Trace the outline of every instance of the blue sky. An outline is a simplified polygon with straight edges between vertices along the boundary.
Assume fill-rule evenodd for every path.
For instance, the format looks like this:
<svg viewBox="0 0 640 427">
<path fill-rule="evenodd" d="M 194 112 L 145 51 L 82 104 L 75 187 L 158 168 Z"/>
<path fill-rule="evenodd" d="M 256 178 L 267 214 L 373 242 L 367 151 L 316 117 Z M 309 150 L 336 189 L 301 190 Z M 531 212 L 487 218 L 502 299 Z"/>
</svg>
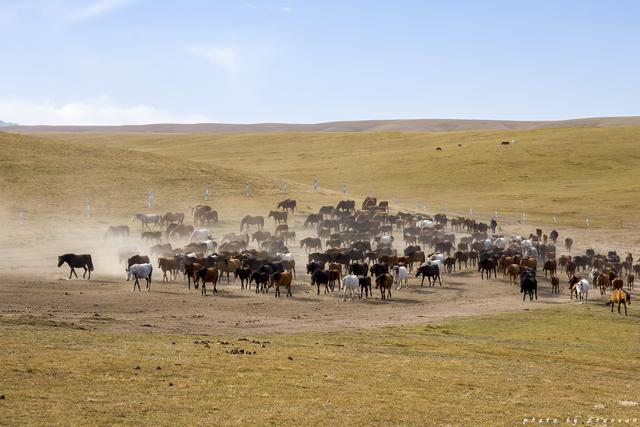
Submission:
<svg viewBox="0 0 640 427">
<path fill-rule="evenodd" d="M 0 5 L 0 119 L 25 124 L 112 124 L 165 122 L 316 122 L 338 120 L 412 118 L 562 119 L 578 117 L 640 114 L 640 1 L 304 1 L 32 0 L 1 0 Z"/>
</svg>

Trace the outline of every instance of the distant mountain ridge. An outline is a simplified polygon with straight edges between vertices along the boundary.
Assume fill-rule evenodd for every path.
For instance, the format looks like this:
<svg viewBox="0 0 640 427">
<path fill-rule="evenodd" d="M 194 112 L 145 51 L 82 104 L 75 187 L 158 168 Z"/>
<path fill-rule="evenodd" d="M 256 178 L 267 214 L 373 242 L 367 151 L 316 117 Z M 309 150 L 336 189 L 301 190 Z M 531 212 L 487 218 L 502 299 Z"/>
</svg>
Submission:
<svg viewBox="0 0 640 427">
<path fill-rule="evenodd" d="M 462 119 L 413 119 L 342 121 L 308 124 L 268 123 L 242 124 L 209 123 L 179 124 L 164 123 L 160 124 L 108 126 L 49 126 L 45 125 L 23 126 L 8 124 L 3 125 L 3 131 L 22 133 L 63 132 L 110 133 L 265 133 L 288 132 L 443 132 L 485 130 L 517 130 L 593 126 L 599 127 L 608 126 L 640 126 L 640 116 L 621 116 L 617 117 L 607 117 L 587 118 L 553 121 L 468 120 Z"/>
<path fill-rule="evenodd" d="M 0 127 L 14 126 L 18 126 L 17 124 L 8 122 L 3 122 L 5 121 L 0 120 Z"/>
</svg>

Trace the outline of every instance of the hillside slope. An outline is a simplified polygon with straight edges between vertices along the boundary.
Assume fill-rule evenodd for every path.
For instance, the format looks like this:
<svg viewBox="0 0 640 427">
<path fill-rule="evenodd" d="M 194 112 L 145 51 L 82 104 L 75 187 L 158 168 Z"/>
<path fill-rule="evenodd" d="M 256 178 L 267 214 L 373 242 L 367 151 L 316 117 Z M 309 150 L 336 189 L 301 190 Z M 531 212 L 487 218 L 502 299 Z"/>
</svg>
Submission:
<svg viewBox="0 0 640 427">
<path fill-rule="evenodd" d="M 640 127 L 577 128 L 512 131 L 430 133 L 298 133 L 203 135 L 145 134 L 48 134 L 49 138 L 61 138 L 94 146 L 110 146 L 142 151 L 172 158 L 225 165 L 243 173 L 256 173 L 276 179 L 310 185 L 317 175 L 320 187 L 340 192 L 345 183 L 352 198 L 370 193 L 392 200 L 395 195 L 404 207 L 416 207 L 416 203 L 423 202 L 429 211 L 447 209 L 467 213 L 471 209 L 486 216 L 496 211 L 520 217 L 524 211 L 529 219 L 550 223 L 554 214 L 564 224 L 584 224 L 587 216 L 593 225 L 619 225 L 620 220 L 636 219 L 636 207 L 640 201 L 640 154 L 637 149 Z M 518 140 L 509 146 L 500 146 L 500 140 Z"/>
<path fill-rule="evenodd" d="M 129 133 L 262 133 L 295 132 L 441 132 L 483 130 L 515 130 L 578 127 L 585 126 L 640 126 L 640 116 L 629 116 L 627 117 L 610 117 L 588 118 L 554 121 L 475 120 L 447 119 L 368 120 L 354 121 L 342 121 L 308 124 L 270 123 L 238 124 L 212 123 L 186 124 L 157 124 L 113 126 L 10 126 L 6 130 L 21 133 L 62 132 L 72 132 Z"/>
</svg>

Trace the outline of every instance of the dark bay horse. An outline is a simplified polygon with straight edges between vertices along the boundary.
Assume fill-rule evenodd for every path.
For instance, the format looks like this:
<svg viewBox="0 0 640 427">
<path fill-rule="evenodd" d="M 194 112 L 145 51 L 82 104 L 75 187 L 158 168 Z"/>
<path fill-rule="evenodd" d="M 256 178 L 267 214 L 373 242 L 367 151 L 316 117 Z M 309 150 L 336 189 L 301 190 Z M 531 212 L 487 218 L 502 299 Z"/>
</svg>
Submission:
<svg viewBox="0 0 640 427">
<path fill-rule="evenodd" d="M 70 270 L 69 280 L 74 274 L 77 279 L 78 277 L 75 271 L 75 268 L 83 268 L 84 270 L 83 279 L 88 273 L 88 280 L 91 276 L 91 273 L 94 269 L 91 257 L 91 255 L 87 254 L 78 255 L 72 254 L 65 254 L 58 257 L 58 267 L 61 267 L 65 263 L 69 264 Z"/>
</svg>

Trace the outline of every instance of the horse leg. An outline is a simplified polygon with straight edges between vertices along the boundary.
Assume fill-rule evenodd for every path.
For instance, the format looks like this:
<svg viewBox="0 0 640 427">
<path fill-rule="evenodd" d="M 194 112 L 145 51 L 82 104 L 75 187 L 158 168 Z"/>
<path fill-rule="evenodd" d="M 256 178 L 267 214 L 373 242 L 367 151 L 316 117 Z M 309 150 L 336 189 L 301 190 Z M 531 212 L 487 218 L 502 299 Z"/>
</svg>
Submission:
<svg viewBox="0 0 640 427">
<path fill-rule="evenodd" d="M 287 297 L 292 297 L 291 286 L 292 285 L 288 285 L 287 288 Z"/>
</svg>

